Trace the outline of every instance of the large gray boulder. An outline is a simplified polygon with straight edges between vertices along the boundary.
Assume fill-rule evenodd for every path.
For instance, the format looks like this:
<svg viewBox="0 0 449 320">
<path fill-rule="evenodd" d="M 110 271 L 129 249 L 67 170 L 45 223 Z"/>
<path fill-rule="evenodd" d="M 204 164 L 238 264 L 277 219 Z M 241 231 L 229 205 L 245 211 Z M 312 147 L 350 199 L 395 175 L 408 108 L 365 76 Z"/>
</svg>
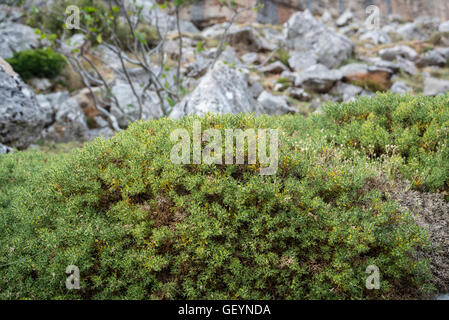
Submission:
<svg viewBox="0 0 449 320">
<path fill-rule="evenodd" d="M 440 94 L 444 94 L 448 92 L 449 92 L 449 81 L 430 77 L 426 77 L 424 83 L 424 90 L 423 94 L 426 96 L 435 96 Z"/>
<path fill-rule="evenodd" d="M 330 68 L 336 67 L 344 61 L 352 56 L 354 45 L 352 41 L 346 37 L 330 30 L 321 22 L 314 17 L 307 9 L 303 12 L 298 12 L 291 17 L 284 25 L 283 31 L 287 46 L 293 51 L 310 52 L 316 54 L 318 62 Z"/>
<path fill-rule="evenodd" d="M 15 52 L 18 52 L 39 47 L 39 38 L 34 29 L 28 26 L 16 23 L 2 23 L 0 26 L 0 57 L 5 59 L 7 58 L 11 58 Z"/>
<path fill-rule="evenodd" d="M 248 87 L 246 76 L 236 68 L 229 67 L 222 62 L 218 62 L 200 81 L 198 85 L 193 91 L 174 107 L 170 115 L 171 118 L 179 118 L 189 114 L 194 114 L 203 115 L 209 112 L 216 113 L 240 113 L 253 112 L 260 113 L 260 105 L 254 99 Z"/>
<path fill-rule="evenodd" d="M 39 138 L 41 132 L 45 125 L 44 116 L 40 110 L 33 92 L 30 90 L 14 72 L 10 66 L 4 60 L 0 58 L 0 143 L 2 143 L 20 149 L 24 149 Z"/>
</svg>

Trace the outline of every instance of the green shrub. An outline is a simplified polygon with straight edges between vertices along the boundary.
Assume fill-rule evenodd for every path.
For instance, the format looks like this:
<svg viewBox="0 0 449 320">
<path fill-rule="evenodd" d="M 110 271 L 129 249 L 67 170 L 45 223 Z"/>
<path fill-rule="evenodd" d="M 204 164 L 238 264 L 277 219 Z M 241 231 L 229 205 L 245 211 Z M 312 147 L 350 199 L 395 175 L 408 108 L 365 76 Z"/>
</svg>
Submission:
<svg viewBox="0 0 449 320">
<path fill-rule="evenodd" d="M 345 147 L 349 153 L 358 150 L 370 157 L 375 158 L 393 157 L 398 156 L 402 163 L 400 170 L 403 175 L 410 180 L 413 188 L 425 191 L 442 191 L 448 193 L 449 187 L 449 95 L 440 96 L 433 98 L 421 96 L 405 96 L 399 97 L 390 93 L 379 95 L 374 99 L 364 98 L 357 101 L 340 105 L 335 104 L 327 107 L 324 116 L 319 118 L 319 126 L 326 128 L 328 141 Z"/>
<path fill-rule="evenodd" d="M 163 119 L 137 123 L 108 140 L 99 139 L 52 165 L 42 174 L 32 174 L 32 179 L 16 193 L 1 218 L 0 225 L 8 225 L 10 238 L 3 239 L 0 256 L 0 266 L 13 261 L 21 261 L 0 269 L 0 298 L 85 299 L 125 298 L 132 299 L 352 299 L 398 297 L 404 288 L 419 290 L 428 281 L 429 271 L 426 261 L 413 259 L 416 248 L 426 244 L 426 235 L 417 226 L 409 213 L 400 211 L 396 203 L 389 199 L 371 182 L 382 174 L 382 163 L 356 150 L 352 152 L 336 143 L 344 138 L 333 125 L 328 133 L 321 124 L 331 125 L 338 121 L 345 127 L 357 122 L 361 113 L 379 110 L 379 119 L 366 130 L 385 132 L 378 137 L 367 136 L 359 142 L 369 144 L 370 139 L 380 146 L 388 142 L 388 129 L 382 130 L 381 103 L 388 102 L 385 118 L 392 114 L 402 126 L 412 125 L 414 116 L 407 111 L 409 98 L 382 96 L 380 98 L 328 109 L 325 116 L 314 116 L 309 119 L 293 115 L 278 117 L 243 115 L 188 117 L 178 120 Z M 259 165 L 175 165 L 170 160 L 170 151 L 174 144 L 169 138 L 174 129 L 185 128 L 191 133 L 194 120 L 202 121 L 202 129 L 215 128 L 223 131 L 228 128 L 279 128 L 279 169 L 274 176 L 259 176 Z M 381 271 L 381 289 L 369 291 L 365 287 L 367 265 L 377 265 Z M 78 265 L 81 276 L 81 290 L 67 290 L 65 269 L 68 265 Z M 0 179 L 9 180 L 18 153 L 5 161 L 9 170 L 1 170 Z M 390 112 L 391 105 L 401 106 Z"/>
<path fill-rule="evenodd" d="M 19 75 L 25 80 L 35 77 L 44 78 L 53 78 L 59 75 L 64 66 L 68 63 L 63 56 L 49 48 L 44 49 L 34 49 L 15 53 L 13 57 L 6 60 Z"/>
</svg>

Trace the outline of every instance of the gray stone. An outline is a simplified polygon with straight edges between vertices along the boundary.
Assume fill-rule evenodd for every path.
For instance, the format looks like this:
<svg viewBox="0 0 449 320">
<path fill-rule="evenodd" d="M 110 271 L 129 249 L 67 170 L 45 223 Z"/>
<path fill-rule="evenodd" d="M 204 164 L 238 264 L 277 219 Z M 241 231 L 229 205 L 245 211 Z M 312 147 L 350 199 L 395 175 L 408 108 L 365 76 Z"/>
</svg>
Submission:
<svg viewBox="0 0 449 320">
<path fill-rule="evenodd" d="M 203 115 L 209 112 L 216 113 L 240 113 L 253 112 L 260 113 L 260 105 L 254 100 L 250 91 L 248 88 L 246 76 L 236 68 L 232 68 L 219 61 L 200 81 L 197 87 L 188 95 L 181 100 L 173 109 L 170 115 L 171 118 L 179 118 L 189 114 L 194 114 Z"/>
<path fill-rule="evenodd" d="M 309 93 L 308 93 L 302 88 L 289 88 L 287 91 L 288 95 L 293 98 L 300 101 L 306 102 L 311 101 L 312 97 Z"/>
<path fill-rule="evenodd" d="M 339 18 L 337 19 L 336 24 L 338 27 L 342 27 L 348 25 L 353 19 L 353 14 L 350 8 L 347 8 Z"/>
<path fill-rule="evenodd" d="M 117 120 L 121 128 L 125 128 L 128 127 L 129 123 L 139 120 L 139 105 L 138 100 L 135 96 L 129 83 L 125 81 L 118 80 L 112 88 L 111 90 L 118 100 L 119 106 L 112 102 L 111 113 Z M 156 93 L 152 91 L 147 91 L 143 98 L 142 105 L 142 119 L 146 120 L 155 118 L 159 118 L 163 116 L 159 101 Z M 134 88 L 139 96 L 141 95 L 143 89 L 139 83 L 133 83 Z M 170 79 L 170 76 L 166 77 Z"/>
<path fill-rule="evenodd" d="M 329 10 L 325 10 L 320 19 L 321 22 L 327 26 L 332 27 L 333 27 L 335 23 L 334 24 L 334 20 L 332 16 L 332 15 Z"/>
<path fill-rule="evenodd" d="M 74 35 L 69 39 L 68 40 L 63 42 L 61 46 L 61 50 L 68 54 L 69 54 L 74 50 L 80 48 L 84 44 L 86 40 L 86 36 L 84 34 L 78 33 Z"/>
<path fill-rule="evenodd" d="M 317 64 L 317 57 L 316 55 L 311 53 L 299 52 L 294 51 L 290 53 L 290 57 L 288 61 L 289 65 L 293 70 L 298 72 L 303 70 L 313 65 Z"/>
<path fill-rule="evenodd" d="M 24 16 L 24 12 L 18 8 L 17 7 L 13 7 L 6 5 L 0 5 L 0 23 L 5 22 L 14 22 L 20 19 Z"/>
<path fill-rule="evenodd" d="M 282 72 L 280 76 L 281 78 L 285 78 L 287 79 L 292 83 L 294 83 L 298 74 L 299 73 L 288 71 L 289 70 Z"/>
<path fill-rule="evenodd" d="M 403 58 L 400 56 L 398 56 L 396 61 L 396 65 L 400 68 L 399 69 L 406 73 L 410 75 L 416 75 L 418 72 L 414 63 L 408 60 Z"/>
<path fill-rule="evenodd" d="M 407 23 L 397 28 L 397 33 L 398 33 L 402 36 L 403 40 L 418 40 L 423 41 L 429 38 L 429 36 L 421 27 L 414 23 Z"/>
<path fill-rule="evenodd" d="M 241 65 L 241 62 L 236 53 L 234 49 L 230 46 L 226 46 L 226 47 L 222 52 L 219 58 L 218 57 L 218 61 L 224 62 L 228 64 L 233 64 L 239 66 Z M 214 48 L 210 50 L 205 54 L 207 58 L 214 59 L 216 55 L 217 48 Z"/>
<path fill-rule="evenodd" d="M 363 90 L 361 87 L 341 82 L 339 82 L 332 88 L 331 92 L 332 94 L 337 95 L 342 97 L 342 101 L 344 102 L 353 101 L 356 96 L 360 95 Z"/>
<path fill-rule="evenodd" d="M 344 61 L 352 56 L 354 46 L 353 42 L 344 36 L 329 30 L 325 25 L 318 20 L 307 10 L 303 12 L 296 12 L 284 25 L 283 30 L 287 46 L 295 51 L 316 53 L 318 62 L 330 68 L 336 67 Z"/>
<path fill-rule="evenodd" d="M 34 29 L 28 26 L 16 23 L 4 23 L 0 25 L 0 58 L 11 58 L 15 52 L 25 51 L 39 46 L 39 38 L 36 34 Z"/>
<path fill-rule="evenodd" d="M 40 110 L 33 92 L 27 86 L 12 70 L 12 69 L 4 60 L 0 58 L 0 143 L 2 143 L 20 149 L 24 149 L 39 138 L 42 130 L 45 124 L 44 117 Z"/>
<path fill-rule="evenodd" d="M 274 1 L 268 0 L 261 0 L 261 4 L 263 4 L 263 7 L 259 10 L 257 12 L 257 22 L 264 24 L 277 24 L 279 19 L 278 13 L 278 9 L 277 5 Z"/>
<path fill-rule="evenodd" d="M 47 119 L 49 110 L 53 111 L 51 125 L 43 130 L 42 135 L 45 141 L 49 141 L 58 143 L 62 143 L 74 141 L 86 141 L 88 138 L 88 129 L 85 117 L 76 99 L 69 96 L 68 92 L 59 92 L 61 93 L 51 94 L 47 96 L 43 95 L 39 96 L 39 101 L 43 102 L 46 101 Z"/>
<path fill-rule="evenodd" d="M 256 98 L 261 94 L 264 90 L 263 86 L 259 83 L 261 82 L 255 82 L 249 86 L 249 89 L 253 97 Z"/>
<path fill-rule="evenodd" d="M 88 131 L 88 140 L 90 141 L 98 137 L 102 137 L 106 139 L 112 137 L 115 133 L 111 128 L 107 127 L 104 128 L 92 129 Z"/>
<path fill-rule="evenodd" d="M 224 32 L 226 28 L 227 24 L 228 23 L 218 23 L 206 28 L 201 31 L 201 35 L 205 38 L 219 38 Z"/>
<path fill-rule="evenodd" d="M 278 45 L 284 43 L 284 38 L 282 32 L 279 31 L 275 29 L 267 27 L 263 27 L 265 28 L 259 29 L 265 40 L 272 45 Z"/>
<path fill-rule="evenodd" d="M 0 155 L 5 154 L 11 154 L 13 153 L 13 149 L 0 143 Z"/>
<path fill-rule="evenodd" d="M 367 32 L 363 34 L 358 38 L 361 40 L 368 40 L 377 45 L 382 44 L 389 44 L 393 42 L 387 32 L 380 30 L 373 30 Z"/>
<path fill-rule="evenodd" d="M 36 99 L 39 106 L 40 112 L 44 120 L 45 127 L 47 127 L 54 123 L 56 114 L 59 107 L 65 100 L 69 98 L 68 92 L 56 92 L 58 93 L 42 94 L 36 95 Z"/>
<path fill-rule="evenodd" d="M 446 64 L 446 58 L 436 50 L 433 50 L 426 52 L 422 58 L 417 61 L 417 65 L 422 68 L 422 67 L 433 66 L 444 67 Z"/>
<path fill-rule="evenodd" d="M 260 61 L 260 57 L 258 53 L 254 52 L 249 52 L 251 53 L 247 53 L 240 57 L 240 58 L 244 64 L 248 65 L 252 65 Z"/>
<path fill-rule="evenodd" d="M 137 7 L 138 6 L 142 8 L 140 14 L 144 21 L 151 25 L 158 26 L 162 34 L 166 33 L 173 30 L 177 30 L 176 17 L 167 14 L 158 8 L 155 4 L 155 0 L 126 0 L 125 3 L 126 6 L 130 6 L 134 1 Z M 191 21 L 180 20 L 180 26 L 181 32 L 190 33 L 199 33 L 199 31 Z"/>
<path fill-rule="evenodd" d="M 445 80 L 438 79 L 430 77 L 426 77 L 424 81 L 424 90 L 423 94 L 426 96 L 435 96 L 440 94 L 444 94 L 448 92 L 449 92 L 449 81 Z"/>
<path fill-rule="evenodd" d="M 338 70 L 329 70 L 325 65 L 317 64 L 306 69 L 302 72 L 297 75 L 295 82 L 296 87 L 302 86 L 307 89 L 322 93 L 325 93 L 329 91 L 335 83 L 343 78 L 342 72 Z"/>
<path fill-rule="evenodd" d="M 206 58 L 201 55 L 197 55 L 195 61 L 192 63 L 185 66 L 187 75 L 189 77 L 194 77 L 196 78 L 205 74 L 208 68 L 212 61 L 212 59 L 210 59 Z"/>
<path fill-rule="evenodd" d="M 281 115 L 287 113 L 295 113 L 296 111 L 295 109 L 288 106 L 286 99 L 282 96 L 276 96 L 271 94 L 264 90 L 258 97 L 258 102 L 262 105 L 264 113 L 272 115 Z"/>
<path fill-rule="evenodd" d="M 415 19 L 414 23 L 418 26 L 425 32 L 428 34 L 435 33 L 433 32 L 438 32 L 439 24 L 440 26 L 440 21 L 437 17 L 422 16 Z"/>
<path fill-rule="evenodd" d="M 446 22 L 441 23 L 439 27 L 439 32 L 449 32 L 449 21 L 444 21 Z"/>
<path fill-rule="evenodd" d="M 52 86 L 52 84 L 50 80 L 45 78 L 32 78 L 29 83 L 30 83 L 32 87 L 40 91 L 44 91 L 49 90 Z"/>
<path fill-rule="evenodd" d="M 391 92 L 395 94 L 402 94 L 412 92 L 412 88 L 411 88 L 401 81 L 398 81 L 394 83 L 390 89 Z"/>
<path fill-rule="evenodd" d="M 400 45 L 401 46 L 397 46 L 390 48 L 383 49 L 379 51 L 379 54 L 382 59 L 390 61 L 397 59 L 397 57 L 401 57 L 408 60 L 413 61 L 414 61 L 418 58 L 418 54 L 415 50 L 408 46 Z"/>
<path fill-rule="evenodd" d="M 235 46 L 244 47 L 252 51 L 270 51 L 274 50 L 276 46 L 268 42 L 268 41 L 258 34 L 257 30 L 250 26 L 242 27 L 235 26 L 233 25 L 230 29 L 227 35 L 227 40 L 229 44 Z"/>
<path fill-rule="evenodd" d="M 260 68 L 259 71 L 263 73 L 268 73 L 279 74 L 289 69 L 282 63 L 283 62 L 277 61 L 267 65 Z"/>
<path fill-rule="evenodd" d="M 360 25 L 357 23 L 351 23 L 351 24 L 346 26 L 339 29 L 339 33 L 340 33 L 349 38 L 351 38 L 355 36 L 359 31 L 360 29 Z"/>
<path fill-rule="evenodd" d="M 443 57 L 447 60 L 449 60 L 449 48 L 437 48 L 433 50 L 437 51 L 442 57 Z"/>
<path fill-rule="evenodd" d="M 394 73 L 399 72 L 401 69 L 399 65 L 395 62 L 384 60 L 378 57 L 373 57 L 375 58 L 367 58 L 363 60 L 370 64 L 371 65 L 367 68 L 376 68 L 385 70 L 389 70 L 389 72 L 393 74 Z"/>
<path fill-rule="evenodd" d="M 366 74 L 368 71 L 368 66 L 367 64 L 355 63 L 351 63 L 353 64 L 348 64 L 343 66 L 339 69 L 343 76 L 344 77 L 349 77 L 353 76 L 357 74 Z"/>
</svg>

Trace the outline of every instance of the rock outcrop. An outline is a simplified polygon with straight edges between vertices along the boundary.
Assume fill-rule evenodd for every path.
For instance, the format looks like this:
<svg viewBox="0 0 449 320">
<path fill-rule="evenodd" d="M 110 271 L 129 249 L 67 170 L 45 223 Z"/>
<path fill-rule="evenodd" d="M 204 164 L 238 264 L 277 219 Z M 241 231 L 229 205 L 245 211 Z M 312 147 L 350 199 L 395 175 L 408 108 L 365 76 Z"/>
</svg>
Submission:
<svg viewBox="0 0 449 320">
<path fill-rule="evenodd" d="M 353 42 L 346 37 L 330 30 L 322 23 L 313 16 L 307 9 L 306 11 L 294 14 L 284 26 L 284 34 L 287 46 L 293 51 L 308 52 L 316 55 L 318 63 L 322 64 L 329 68 L 334 68 L 341 64 L 342 62 L 351 57 L 354 47 Z"/>
<path fill-rule="evenodd" d="M 17 23 L 4 23 L 0 25 L 0 57 L 5 59 L 13 57 L 14 52 L 18 52 L 39 47 L 39 39 L 34 29 L 28 26 Z"/>
<path fill-rule="evenodd" d="M 248 86 L 245 75 L 236 68 L 229 67 L 223 63 L 218 62 L 200 81 L 196 89 L 175 106 L 170 116 L 172 118 L 178 118 L 190 114 L 194 114 L 203 115 L 209 112 L 216 113 L 232 113 L 253 112 L 260 113 L 261 109 L 259 103 L 254 100 Z"/>
<path fill-rule="evenodd" d="M 45 124 L 45 119 L 40 109 L 33 92 L 27 86 L 12 70 L 12 68 L 5 61 L 0 58 L 0 143 L 2 143 L 20 149 L 24 149 L 39 138 Z"/>
</svg>

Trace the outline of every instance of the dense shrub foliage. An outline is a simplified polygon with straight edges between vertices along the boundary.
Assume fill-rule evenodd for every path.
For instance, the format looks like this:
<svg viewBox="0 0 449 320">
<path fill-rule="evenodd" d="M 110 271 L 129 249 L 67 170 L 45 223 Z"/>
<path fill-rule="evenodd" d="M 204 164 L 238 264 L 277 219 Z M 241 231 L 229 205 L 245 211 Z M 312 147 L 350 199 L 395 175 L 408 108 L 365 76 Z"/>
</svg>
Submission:
<svg viewBox="0 0 449 320">
<path fill-rule="evenodd" d="M 59 75 L 62 69 L 67 63 L 66 59 L 60 54 L 55 52 L 49 48 L 44 49 L 33 49 L 15 53 L 13 57 L 6 60 L 19 75 L 25 80 L 35 77 L 42 78 L 53 78 Z"/>
<path fill-rule="evenodd" d="M 430 98 L 381 95 L 376 98 L 327 108 L 324 114 L 305 118 L 295 115 L 277 117 L 246 115 L 187 117 L 178 121 L 167 119 L 137 123 L 108 140 L 99 139 L 48 166 L 47 170 L 27 168 L 25 159 L 40 163 L 42 154 L 0 156 L 1 206 L 0 224 L 2 228 L 0 254 L 0 298 L 53 298 L 206 299 L 354 299 L 399 297 L 403 289 L 428 290 L 429 268 L 427 261 L 416 259 L 414 253 L 419 246 L 426 246 L 427 236 L 415 223 L 409 212 L 400 211 L 397 204 L 382 192 L 382 181 L 399 177 L 423 177 L 422 183 L 414 186 L 434 190 L 447 188 L 447 135 L 448 97 Z M 259 165 L 175 165 L 170 160 L 170 151 L 174 144 L 169 138 L 174 129 L 185 128 L 191 133 L 194 120 L 201 120 L 203 130 L 216 127 L 223 133 L 226 128 L 279 128 L 279 169 L 274 176 L 259 176 Z M 367 265 L 377 265 L 381 273 L 381 289 L 369 291 L 365 287 Z M 81 274 L 81 290 L 67 290 L 65 269 L 68 265 L 79 266 Z"/>
<path fill-rule="evenodd" d="M 388 157 L 396 160 L 400 165 L 402 174 L 410 180 L 414 188 L 425 191 L 441 191 L 447 193 L 449 189 L 449 95 L 432 98 L 417 96 L 406 96 L 399 98 L 391 94 L 379 95 L 376 99 L 365 98 L 356 102 L 330 106 L 326 109 L 324 117 L 320 117 L 321 125 L 326 131 L 327 141 L 343 146 L 351 151 L 360 150 L 368 156 L 375 159 Z"/>
</svg>

